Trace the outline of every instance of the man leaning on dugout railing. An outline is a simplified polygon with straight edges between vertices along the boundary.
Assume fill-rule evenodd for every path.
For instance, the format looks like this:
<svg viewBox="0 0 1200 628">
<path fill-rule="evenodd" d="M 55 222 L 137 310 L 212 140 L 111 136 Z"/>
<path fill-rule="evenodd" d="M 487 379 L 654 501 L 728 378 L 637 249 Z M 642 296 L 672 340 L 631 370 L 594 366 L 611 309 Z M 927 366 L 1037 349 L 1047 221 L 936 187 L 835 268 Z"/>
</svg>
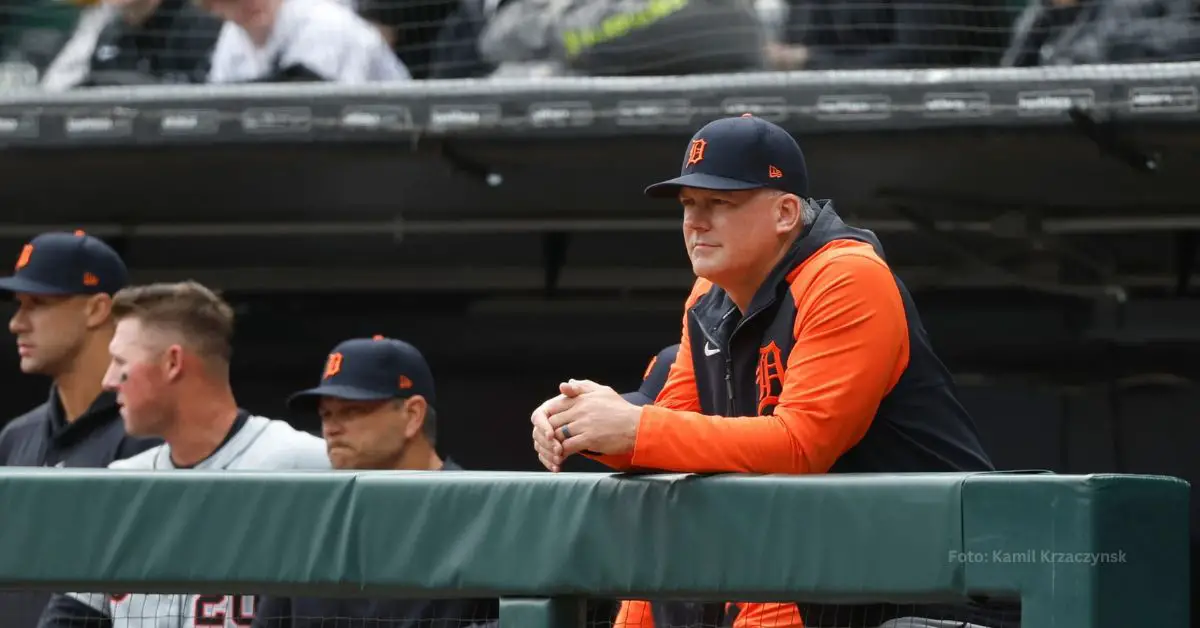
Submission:
<svg viewBox="0 0 1200 628">
<path fill-rule="evenodd" d="M 953 379 L 934 352 L 911 295 L 889 267 L 876 235 L 844 223 L 829 200 L 812 200 L 805 158 L 795 140 L 776 124 L 749 115 L 712 121 L 693 136 L 684 153 L 680 176 L 646 188 L 648 196 L 675 199 L 682 204 L 684 242 L 697 279 L 683 311 L 680 350 L 655 404 L 635 407 L 602 383 L 572 379 L 531 414 L 534 448 L 547 470 L 560 471 L 565 458 L 579 453 L 619 470 L 652 470 L 676 472 L 816 473 L 993 471 L 969 414 L 958 400 Z M 715 616 L 731 622 L 735 628 L 794 627 L 852 618 L 872 625 L 908 615 L 969 620 L 979 616 L 977 609 L 881 605 L 868 613 L 855 606 L 778 603 L 734 603 L 728 608 L 633 601 L 624 603 L 616 621 L 625 628 L 693 626 Z"/>
</svg>

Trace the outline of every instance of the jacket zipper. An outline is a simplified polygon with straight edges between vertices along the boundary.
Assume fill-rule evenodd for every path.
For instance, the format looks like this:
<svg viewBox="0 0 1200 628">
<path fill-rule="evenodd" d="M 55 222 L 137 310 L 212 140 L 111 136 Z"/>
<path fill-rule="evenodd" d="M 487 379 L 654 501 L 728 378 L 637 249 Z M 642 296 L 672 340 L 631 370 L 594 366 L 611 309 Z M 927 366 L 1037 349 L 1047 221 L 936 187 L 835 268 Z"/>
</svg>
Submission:
<svg viewBox="0 0 1200 628">
<path fill-rule="evenodd" d="M 693 308 L 690 312 L 706 341 L 725 353 L 724 359 L 725 369 L 724 376 L 726 392 L 726 407 L 725 416 L 730 417 L 737 416 L 735 389 L 733 381 L 733 364 L 731 351 L 732 341 L 739 329 L 747 322 L 766 309 L 770 304 L 750 312 L 737 323 L 730 334 L 728 343 L 724 346 L 712 338 L 709 331 L 701 321 Z M 738 310 L 735 306 L 722 315 L 721 320 L 723 320 Z"/>
<path fill-rule="evenodd" d="M 741 319 L 730 333 L 727 344 L 723 346 L 712 338 L 709 331 L 701 321 L 694 309 L 690 311 L 700 330 L 705 338 L 706 342 L 710 342 L 720 350 L 725 352 L 724 362 L 725 366 L 724 376 L 726 392 L 726 409 L 725 416 L 730 417 L 737 416 L 735 389 L 733 378 L 733 363 L 731 349 L 736 334 L 746 323 L 770 307 L 775 302 L 773 300 L 763 306 L 752 311 Z M 722 321 L 737 310 L 736 305 L 720 317 Z"/>
<path fill-rule="evenodd" d="M 732 377 L 732 358 L 727 353 L 725 361 L 726 368 L 725 371 L 725 377 L 727 396 L 727 403 L 726 416 L 735 416 L 735 398 Z"/>
</svg>

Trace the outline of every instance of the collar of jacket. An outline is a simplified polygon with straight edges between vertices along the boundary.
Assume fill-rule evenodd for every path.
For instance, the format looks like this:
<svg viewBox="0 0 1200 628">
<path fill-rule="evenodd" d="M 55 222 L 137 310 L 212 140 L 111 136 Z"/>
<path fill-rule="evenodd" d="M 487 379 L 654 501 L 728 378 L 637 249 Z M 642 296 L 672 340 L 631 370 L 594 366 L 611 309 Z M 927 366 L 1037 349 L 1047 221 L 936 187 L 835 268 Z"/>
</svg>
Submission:
<svg viewBox="0 0 1200 628">
<path fill-rule="evenodd" d="M 109 391 L 101 392 L 88 408 L 74 422 L 68 422 L 56 385 L 52 385 L 48 402 L 46 427 L 50 440 L 59 445 L 71 442 L 86 435 L 98 427 L 120 418 L 116 402 L 116 394 Z"/>
<path fill-rule="evenodd" d="M 747 317 L 758 311 L 770 306 L 788 289 L 787 276 L 810 257 L 831 242 L 838 240 L 856 240 L 870 244 L 881 258 L 885 259 L 882 245 L 874 233 L 868 230 L 849 226 L 838 215 L 831 200 L 810 200 L 816 212 L 814 220 L 804 229 L 788 251 L 767 276 L 755 294 L 746 312 Z"/>
</svg>

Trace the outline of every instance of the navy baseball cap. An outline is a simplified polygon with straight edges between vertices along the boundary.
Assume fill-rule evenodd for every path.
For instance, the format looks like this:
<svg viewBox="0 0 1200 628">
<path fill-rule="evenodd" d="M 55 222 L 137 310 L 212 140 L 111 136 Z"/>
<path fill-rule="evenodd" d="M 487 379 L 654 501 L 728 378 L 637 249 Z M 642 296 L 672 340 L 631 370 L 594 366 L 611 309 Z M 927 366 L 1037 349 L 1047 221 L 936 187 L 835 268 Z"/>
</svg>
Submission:
<svg viewBox="0 0 1200 628">
<path fill-rule="evenodd" d="M 361 401 L 403 398 L 420 395 L 432 406 L 435 402 L 434 382 L 429 366 L 420 351 L 407 342 L 380 336 L 351 339 L 338 344 L 328 355 L 319 386 L 293 394 L 287 401 L 289 408 L 315 410 L 320 397 L 327 396 L 341 399 Z"/>
<path fill-rule="evenodd" d="M 128 271 L 119 254 L 103 241 L 82 231 L 73 232 L 51 232 L 38 235 L 25 245 L 18 256 L 12 276 L 0 278 L 0 290 L 16 293 L 26 293 L 42 295 L 68 295 L 113 294 L 128 285 Z"/>
<path fill-rule="evenodd" d="M 665 385 L 671 367 L 675 361 L 680 345 L 676 344 L 662 349 L 651 361 L 644 375 L 642 384 L 637 391 L 625 393 L 621 395 L 625 400 L 635 405 L 652 405 Z"/>
<path fill-rule="evenodd" d="M 685 153 L 679 177 L 653 184 L 645 189 L 645 195 L 656 198 L 675 198 L 682 187 L 729 191 L 772 188 L 807 198 L 809 183 L 804 155 L 794 138 L 785 130 L 772 122 L 747 114 L 740 117 L 718 119 L 704 126 L 692 138 Z"/>
</svg>

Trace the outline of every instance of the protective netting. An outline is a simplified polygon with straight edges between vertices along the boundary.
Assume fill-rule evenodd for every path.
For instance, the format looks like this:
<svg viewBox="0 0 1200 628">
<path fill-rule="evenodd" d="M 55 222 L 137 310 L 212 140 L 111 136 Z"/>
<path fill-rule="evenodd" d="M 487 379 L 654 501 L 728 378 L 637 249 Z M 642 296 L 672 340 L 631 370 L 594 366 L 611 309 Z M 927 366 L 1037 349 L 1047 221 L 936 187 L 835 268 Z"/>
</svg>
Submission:
<svg viewBox="0 0 1200 628">
<path fill-rule="evenodd" d="M 17 597 L 7 593 L 0 595 L 0 622 L 7 628 L 189 628 L 197 627 L 312 628 L 497 628 L 500 615 L 497 599 L 345 598 L 277 595 L 165 594 L 22 594 L 27 604 L 22 609 Z M 955 604 L 910 603 L 830 604 L 691 602 L 653 602 L 596 598 L 587 600 L 582 625 L 561 628 L 845 628 L 1019 628 L 1020 604 L 1013 600 L 975 599 Z M 44 608 L 33 603 L 34 598 L 45 600 Z"/>
<path fill-rule="evenodd" d="M 0 86 L 35 86 L 59 90 L 88 85 L 325 80 L 358 83 L 433 78 L 660 75 L 785 70 L 1042 67 L 1182 61 L 1199 58 L 1200 42 L 1191 1 L 1178 0 L 1123 0 L 937 0 L 883 2 L 878 0 L 302 0 L 25 0 L 0 7 Z"/>
</svg>

